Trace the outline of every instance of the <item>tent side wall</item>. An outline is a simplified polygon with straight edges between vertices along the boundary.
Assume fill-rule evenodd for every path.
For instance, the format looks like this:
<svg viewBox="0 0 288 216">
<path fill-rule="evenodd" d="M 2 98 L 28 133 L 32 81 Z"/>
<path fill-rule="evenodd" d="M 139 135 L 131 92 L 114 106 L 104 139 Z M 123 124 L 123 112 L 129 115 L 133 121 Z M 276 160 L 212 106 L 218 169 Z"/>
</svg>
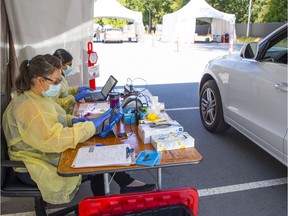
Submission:
<svg viewBox="0 0 288 216">
<path fill-rule="evenodd" d="M 19 66 L 23 60 L 30 59 L 34 56 L 40 54 L 53 54 L 56 49 L 63 48 L 69 51 L 73 56 L 73 73 L 69 76 L 67 78 L 71 85 L 82 85 L 88 83 L 87 76 L 87 42 L 93 40 L 93 10 L 94 0 L 87 0 L 83 1 L 73 0 L 48 0 L 24 0 L 5 0 L 8 18 Z"/>
</svg>

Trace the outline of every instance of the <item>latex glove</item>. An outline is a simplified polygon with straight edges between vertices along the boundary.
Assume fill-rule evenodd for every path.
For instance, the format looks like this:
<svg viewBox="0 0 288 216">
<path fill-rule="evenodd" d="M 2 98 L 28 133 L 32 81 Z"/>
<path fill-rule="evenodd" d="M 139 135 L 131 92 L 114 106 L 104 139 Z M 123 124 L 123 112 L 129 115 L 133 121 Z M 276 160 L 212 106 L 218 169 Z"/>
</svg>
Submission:
<svg viewBox="0 0 288 216">
<path fill-rule="evenodd" d="M 89 94 L 89 93 L 85 91 L 81 92 L 80 92 L 75 95 L 74 96 L 75 100 L 78 101 L 90 95 Z"/>
<path fill-rule="evenodd" d="M 90 86 L 80 86 L 82 87 L 78 87 L 78 92 L 87 91 L 88 90 L 92 91 L 95 89 L 88 87 Z"/>
<path fill-rule="evenodd" d="M 91 121 L 94 123 L 95 128 L 99 127 L 105 120 L 111 116 L 111 112 L 112 108 L 109 109 L 104 113 L 95 119 Z"/>
<path fill-rule="evenodd" d="M 71 120 L 72 124 L 74 124 L 80 122 L 91 121 L 91 119 L 89 118 L 83 117 L 79 117 L 81 118 L 74 118 Z"/>
</svg>

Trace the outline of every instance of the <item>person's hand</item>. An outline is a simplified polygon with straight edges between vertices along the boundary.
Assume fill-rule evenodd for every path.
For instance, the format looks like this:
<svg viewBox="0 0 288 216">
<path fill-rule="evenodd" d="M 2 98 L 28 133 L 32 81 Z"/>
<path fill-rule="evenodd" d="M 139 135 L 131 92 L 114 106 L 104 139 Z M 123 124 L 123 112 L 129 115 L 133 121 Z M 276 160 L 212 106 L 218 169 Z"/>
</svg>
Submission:
<svg viewBox="0 0 288 216">
<path fill-rule="evenodd" d="M 72 124 L 74 124 L 80 122 L 91 121 L 91 119 L 89 118 L 83 117 L 79 117 L 81 118 L 74 118 L 71 120 Z"/>
<path fill-rule="evenodd" d="M 111 116 L 111 112 L 112 108 L 109 109 L 104 113 L 95 119 L 91 121 L 94 123 L 95 128 L 99 127 L 105 120 Z"/>
<path fill-rule="evenodd" d="M 78 92 L 87 91 L 88 90 L 92 91 L 95 89 L 88 87 L 90 86 L 80 86 L 82 87 L 78 87 Z"/>
<path fill-rule="evenodd" d="M 75 95 L 74 96 L 75 100 L 78 101 L 90 95 L 89 94 L 89 93 L 85 91 L 81 92 L 80 92 Z"/>
</svg>

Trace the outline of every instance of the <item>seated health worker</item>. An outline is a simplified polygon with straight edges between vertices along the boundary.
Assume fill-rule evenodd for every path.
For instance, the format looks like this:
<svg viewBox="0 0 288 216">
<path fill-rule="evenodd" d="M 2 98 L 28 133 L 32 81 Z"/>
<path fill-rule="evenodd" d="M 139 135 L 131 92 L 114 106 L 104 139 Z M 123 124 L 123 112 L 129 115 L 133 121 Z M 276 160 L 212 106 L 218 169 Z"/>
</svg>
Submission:
<svg viewBox="0 0 288 216">
<path fill-rule="evenodd" d="M 61 73 L 62 77 L 61 88 L 60 92 L 53 99 L 64 109 L 65 109 L 68 114 L 72 114 L 74 105 L 75 105 L 75 102 L 80 100 L 89 95 L 87 91 L 92 91 L 93 89 L 87 86 L 83 86 L 79 87 L 75 86 L 74 87 L 70 87 L 66 78 L 66 76 L 72 72 L 72 64 L 73 58 L 71 54 L 67 51 L 63 49 L 58 49 L 53 53 L 53 57 L 54 56 L 61 60 L 62 63 L 61 68 Z"/>
<path fill-rule="evenodd" d="M 75 148 L 79 142 L 83 142 L 94 135 L 97 127 L 110 116 L 109 110 L 94 120 L 87 120 L 87 118 L 77 118 L 74 116 L 66 114 L 65 110 L 52 99 L 59 91 L 61 87 L 61 71 L 46 61 L 47 55 L 38 55 L 30 60 L 23 61 L 20 66 L 20 73 L 16 80 L 16 91 L 11 101 L 4 112 L 2 121 L 4 133 L 8 144 L 8 153 L 11 160 L 25 162 L 25 168 L 15 168 L 16 176 L 26 184 L 37 185 L 45 201 L 52 204 L 58 204 L 67 203 L 71 201 L 77 192 L 82 181 L 82 176 L 66 177 L 59 176 L 57 173 L 57 167 L 60 155 L 64 151 L 69 148 Z M 152 185 L 145 184 L 134 179 L 125 173 L 115 174 L 114 179 L 120 186 L 120 192 L 124 193 L 128 192 L 153 190 Z M 84 178 L 91 181 L 91 189 L 94 195 L 104 195 L 103 175 L 97 175 Z M 55 60 L 62 64 L 56 57 Z"/>
</svg>

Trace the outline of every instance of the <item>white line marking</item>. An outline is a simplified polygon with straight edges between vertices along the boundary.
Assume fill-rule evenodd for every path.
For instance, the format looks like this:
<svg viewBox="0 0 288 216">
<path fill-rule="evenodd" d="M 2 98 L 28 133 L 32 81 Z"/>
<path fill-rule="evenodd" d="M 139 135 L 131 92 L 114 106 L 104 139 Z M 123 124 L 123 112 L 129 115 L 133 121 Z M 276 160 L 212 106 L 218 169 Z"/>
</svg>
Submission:
<svg viewBox="0 0 288 216">
<path fill-rule="evenodd" d="M 173 111 L 188 110 L 195 110 L 200 108 L 198 107 L 185 107 L 183 108 L 175 108 L 165 109 L 165 111 Z"/>
<path fill-rule="evenodd" d="M 261 181 L 246 183 L 234 185 L 218 187 L 205 189 L 198 190 L 199 197 L 208 196 L 214 195 L 241 191 L 255 189 L 259 188 L 275 186 L 285 184 L 287 184 L 287 178 L 277 178 L 279 179 L 274 179 Z"/>
<path fill-rule="evenodd" d="M 204 189 L 198 190 L 199 197 L 209 196 L 213 195 L 229 193 L 242 191 L 254 189 L 268 187 L 280 185 L 287 184 L 287 178 L 279 178 L 277 179 L 265 180 L 261 181 L 246 183 L 219 187 Z M 34 216 L 34 212 L 26 212 L 24 213 L 8 214 L 2 216 Z"/>
</svg>

